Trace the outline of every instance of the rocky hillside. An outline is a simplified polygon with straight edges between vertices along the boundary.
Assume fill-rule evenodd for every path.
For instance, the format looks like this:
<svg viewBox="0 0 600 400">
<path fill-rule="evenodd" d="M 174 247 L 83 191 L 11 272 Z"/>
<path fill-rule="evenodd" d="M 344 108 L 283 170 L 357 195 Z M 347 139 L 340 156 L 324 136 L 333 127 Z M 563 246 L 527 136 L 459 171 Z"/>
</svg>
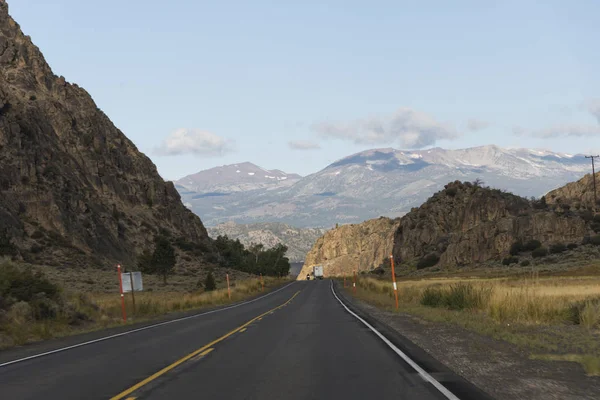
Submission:
<svg viewBox="0 0 600 400">
<path fill-rule="evenodd" d="M 592 174 L 588 174 L 578 181 L 570 183 L 562 187 L 548 193 L 545 197 L 548 204 L 556 205 L 560 208 L 572 208 L 576 210 L 582 208 L 593 208 L 594 204 L 594 189 L 593 176 Z M 600 199 L 600 173 L 596 173 L 596 181 L 598 193 L 597 193 L 599 201 Z"/>
<path fill-rule="evenodd" d="M 404 216 L 394 238 L 394 256 L 397 262 L 422 267 L 437 265 L 441 267 L 448 266 L 462 266 L 480 263 L 490 260 L 499 260 L 509 255 L 511 247 L 515 242 L 525 242 L 536 240 L 546 247 L 555 244 L 580 244 L 592 233 L 588 227 L 585 214 L 571 211 L 564 212 L 554 211 L 542 202 L 532 202 L 509 193 L 468 183 L 456 182 L 446 185 L 445 189 L 435 194 L 424 204 Z"/>
<path fill-rule="evenodd" d="M 330 230 L 320 237 L 307 256 L 303 268 L 298 276 L 299 280 L 306 279 L 306 275 L 312 272 L 313 265 L 323 265 L 326 276 L 350 275 L 354 271 L 368 271 L 381 265 L 392 252 L 394 235 L 400 221 L 382 217 L 358 224 L 344 225 Z"/>
<path fill-rule="evenodd" d="M 280 243 L 285 244 L 288 248 L 287 256 L 292 263 L 300 262 L 304 261 L 308 252 L 319 237 L 325 233 L 325 229 L 317 228 L 296 228 L 286 224 L 280 223 L 237 224 L 230 222 L 208 228 L 208 233 L 213 239 L 220 235 L 226 235 L 230 238 L 237 239 L 247 247 L 252 244 L 263 244 L 265 247 L 270 248 Z"/>
<path fill-rule="evenodd" d="M 184 207 L 172 183 L 165 183 L 159 175 L 154 164 L 134 146 L 98 107 L 87 92 L 75 84 L 68 83 L 65 78 L 54 74 L 38 48 L 22 33 L 18 24 L 9 16 L 7 3 L 0 2 L 0 252 L 38 263 L 69 263 L 76 259 L 103 261 L 131 261 L 137 253 L 150 246 L 159 229 L 181 243 L 193 243 L 209 252 L 210 240 L 200 219 Z"/>
</svg>

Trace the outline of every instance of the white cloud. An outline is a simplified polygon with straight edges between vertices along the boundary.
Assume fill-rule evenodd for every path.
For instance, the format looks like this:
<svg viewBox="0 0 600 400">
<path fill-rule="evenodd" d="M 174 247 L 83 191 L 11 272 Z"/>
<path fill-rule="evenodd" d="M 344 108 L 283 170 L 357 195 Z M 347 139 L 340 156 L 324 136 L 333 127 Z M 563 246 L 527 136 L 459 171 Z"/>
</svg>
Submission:
<svg viewBox="0 0 600 400">
<path fill-rule="evenodd" d="M 481 120 L 475 119 L 470 119 L 468 122 L 467 126 L 470 131 L 475 132 L 485 129 L 491 125 L 489 122 Z"/>
<path fill-rule="evenodd" d="M 585 103 L 585 106 L 588 112 L 590 112 L 598 121 L 599 124 L 600 122 L 600 99 L 591 99 Z"/>
<path fill-rule="evenodd" d="M 536 131 L 534 131 L 532 135 L 544 138 L 554 138 L 568 136 L 577 137 L 600 136 L 600 126 L 584 125 L 558 125 Z"/>
<path fill-rule="evenodd" d="M 294 141 L 290 141 L 289 140 L 288 145 L 291 149 L 298 150 L 311 150 L 320 149 L 321 147 L 318 143 L 310 141 L 300 140 L 296 140 Z"/>
<path fill-rule="evenodd" d="M 343 123 L 321 122 L 313 125 L 312 129 L 322 136 L 352 141 L 357 144 L 380 145 L 391 144 L 398 141 L 403 148 L 421 148 L 433 144 L 442 139 L 455 139 L 458 135 L 453 128 L 436 120 L 427 114 L 408 108 L 401 108 L 391 115 L 385 116 L 372 116 L 364 119 Z"/>
<path fill-rule="evenodd" d="M 194 129 L 181 128 L 174 131 L 164 140 L 160 147 L 155 150 L 159 155 L 175 155 L 190 154 L 208 156 L 220 156 L 233 151 L 233 142 L 218 136 L 210 132 Z"/>
</svg>

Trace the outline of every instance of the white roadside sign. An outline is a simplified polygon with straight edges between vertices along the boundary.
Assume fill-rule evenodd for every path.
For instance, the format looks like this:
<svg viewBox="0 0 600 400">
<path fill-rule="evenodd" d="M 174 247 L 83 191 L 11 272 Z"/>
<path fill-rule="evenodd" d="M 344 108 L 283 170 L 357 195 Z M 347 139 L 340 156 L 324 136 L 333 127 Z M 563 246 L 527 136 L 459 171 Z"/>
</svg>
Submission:
<svg viewBox="0 0 600 400">
<path fill-rule="evenodd" d="M 133 276 L 133 291 L 143 291 L 143 287 L 142 276 L 141 272 L 132 272 L 130 273 L 122 273 L 122 278 L 123 292 L 128 293 L 132 291 L 132 284 L 131 279 Z"/>
</svg>

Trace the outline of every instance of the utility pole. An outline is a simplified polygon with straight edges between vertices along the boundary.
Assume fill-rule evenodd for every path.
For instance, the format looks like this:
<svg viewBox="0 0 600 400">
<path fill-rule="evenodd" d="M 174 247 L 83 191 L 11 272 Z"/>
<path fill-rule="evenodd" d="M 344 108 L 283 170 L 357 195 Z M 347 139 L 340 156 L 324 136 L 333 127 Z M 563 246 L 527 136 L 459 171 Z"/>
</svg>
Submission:
<svg viewBox="0 0 600 400">
<path fill-rule="evenodd" d="M 596 180 L 595 173 L 595 165 L 594 161 L 596 158 L 600 158 L 600 155 L 595 155 L 597 156 L 587 156 L 584 158 L 591 159 L 592 161 L 593 180 L 594 190 L 594 210 L 595 210 L 598 203 L 597 202 Z"/>
</svg>

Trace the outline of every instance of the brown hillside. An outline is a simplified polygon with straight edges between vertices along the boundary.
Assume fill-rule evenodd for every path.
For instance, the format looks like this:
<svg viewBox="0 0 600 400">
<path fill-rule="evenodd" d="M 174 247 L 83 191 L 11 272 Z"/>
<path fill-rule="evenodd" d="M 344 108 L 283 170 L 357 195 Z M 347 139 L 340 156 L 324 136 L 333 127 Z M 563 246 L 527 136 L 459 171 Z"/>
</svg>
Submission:
<svg viewBox="0 0 600 400">
<path fill-rule="evenodd" d="M 498 190 L 485 188 L 469 183 L 454 182 L 446 186 L 444 190 L 435 194 L 422 206 L 413 210 L 402 218 L 402 223 L 395 234 L 394 255 L 396 260 L 410 264 L 415 264 L 424 257 L 439 256 L 439 266 L 461 266 L 479 263 L 490 260 L 498 260 L 508 255 L 511 245 L 518 241 L 538 240 L 545 246 L 557 243 L 581 243 L 590 232 L 585 220 L 576 212 L 556 212 L 551 210 L 541 202 L 534 204 L 523 198 Z"/>
<path fill-rule="evenodd" d="M 570 183 L 562 187 L 548 193 L 545 197 L 548 204 L 554 204 L 558 207 L 562 208 L 566 206 L 566 208 L 570 209 L 572 208 L 576 210 L 583 208 L 593 209 L 594 205 L 594 191 L 593 176 L 592 174 L 588 174 L 578 181 Z M 600 199 L 600 173 L 596 173 L 596 181 L 598 193 L 598 199 Z"/>
<path fill-rule="evenodd" d="M 358 224 L 344 225 L 330 230 L 320 237 L 307 256 L 303 268 L 298 276 L 299 280 L 306 279 L 306 275 L 311 272 L 314 265 L 324 265 L 325 276 L 333 276 L 350 275 L 354 271 L 368 271 L 379 266 L 392 251 L 394 233 L 399 224 L 399 219 L 393 220 L 382 217 Z"/>
<path fill-rule="evenodd" d="M 172 233 L 172 238 L 203 245 L 207 249 L 210 244 L 206 231 L 199 218 L 183 206 L 173 184 L 164 182 L 153 163 L 137 149 L 97 106 L 85 90 L 54 74 L 38 49 L 9 15 L 7 3 L 0 1 L 0 233 L 3 239 L 0 251 L 40 263 L 80 258 L 131 261 L 136 254 L 149 247 L 161 228 L 163 233 Z"/>
</svg>

